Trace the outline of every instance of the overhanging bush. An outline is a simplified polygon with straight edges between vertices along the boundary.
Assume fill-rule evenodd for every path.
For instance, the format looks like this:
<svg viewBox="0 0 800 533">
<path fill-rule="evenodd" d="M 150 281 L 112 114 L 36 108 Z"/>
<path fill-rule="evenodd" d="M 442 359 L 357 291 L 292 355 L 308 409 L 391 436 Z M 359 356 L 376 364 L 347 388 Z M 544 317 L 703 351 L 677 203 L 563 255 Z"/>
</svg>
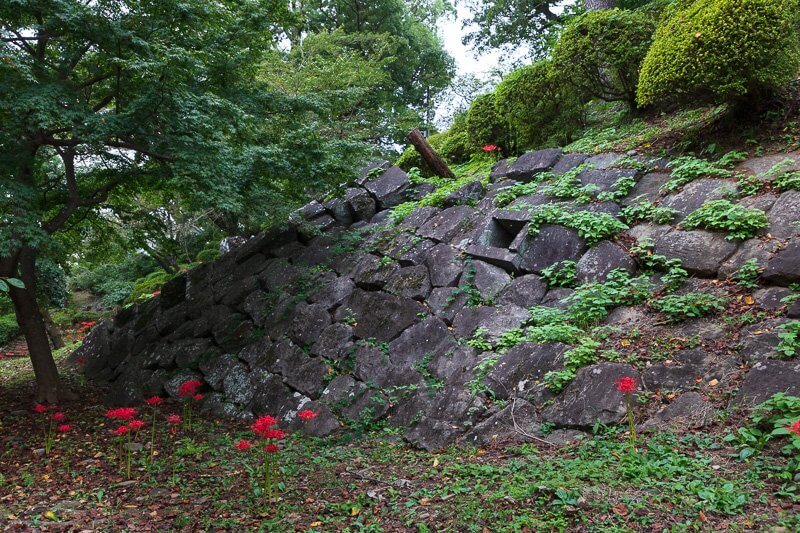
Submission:
<svg viewBox="0 0 800 533">
<path fill-rule="evenodd" d="M 507 125 L 510 152 L 517 153 L 530 148 L 538 148 L 548 145 L 559 146 L 571 142 L 572 133 L 582 125 L 583 113 L 583 103 L 578 93 L 558 78 L 549 61 L 540 61 L 513 71 L 505 76 L 495 91 L 497 110 Z"/>
<path fill-rule="evenodd" d="M 653 44 L 642 65 L 638 95 L 638 104 L 644 106 L 668 103 L 733 102 L 767 96 L 797 76 L 800 65 L 800 39 L 797 32 L 797 0 L 697 0 L 690 3 L 685 3 L 666 14 L 656 32 Z"/>
<path fill-rule="evenodd" d="M 468 111 L 466 119 L 466 128 L 470 149 L 476 152 L 486 145 L 494 145 L 506 152 L 508 148 L 508 140 L 507 129 L 497 109 L 496 100 L 496 94 L 492 92 L 477 97 L 472 103 Z"/>
<path fill-rule="evenodd" d="M 565 29 L 554 49 L 554 66 L 561 76 L 587 95 L 607 101 L 625 101 L 632 108 L 636 108 L 636 97 L 640 67 L 652 40 L 656 25 L 654 20 L 642 12 L 615 9 L 590 12 L 578 18 Z"/>
</svg>

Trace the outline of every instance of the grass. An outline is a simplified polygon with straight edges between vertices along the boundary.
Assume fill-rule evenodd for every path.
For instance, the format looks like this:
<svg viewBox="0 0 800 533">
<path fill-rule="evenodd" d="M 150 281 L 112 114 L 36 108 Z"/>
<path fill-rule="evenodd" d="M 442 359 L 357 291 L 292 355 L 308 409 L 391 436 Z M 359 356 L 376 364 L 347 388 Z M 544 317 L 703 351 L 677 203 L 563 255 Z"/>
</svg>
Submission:
<svg viewBox="0 0 800 533">
<path fill-rule="evenodd" d="M 232 443 L 249 435 L 244 425 L 202 419 L 192 432 L 171 437 L 162 433 L 155 460 L 148 466 L 141 453 L 134 462 L 134 482 L 125 483 L 110 453 L 113 446 L 96 390 L 85 388 L 72 370 L 63 369 L 65 380 L 85 398 L 80 404 L 60 406 L 79 430 L 58 440 L 50 456 L 37 455 L 34 450 L 40 447 L 40 429 L 29 410 L 31 370 L 25 358 L 0 363 L 4 428 L 0 456 L 0 526 L 23 529 L 42 527 L 107 530 L 192 530 L 220 528 L 267 531 L 677 531 L 712 530 L 746 531 L 772 524 L 791 528 L 800 526 L 797 516 L 782 512 L 767 472 L 774 462 L 766 455 L 747 463 L 734 459 L 735 449 L 725 447 L 719 434 L 700 432 L 680 438 L 668 433 L 646 436 L 635 452 L 616 428 L 598 428 L 595 436 L 579 444 L 558 448 L 528 444 L 475 449 L 451 448 L 432 454 L 405 445 L 396 430 L 375 428 L 355 439 L 351 433 L 331 440 L 290 438 L 279 463 L 283 485 L 279 502 L 267 505 L 248 474 L 258 466 L 257 456 L 233 451 Z M 179 408 L 167 405 L 165 412 Z"/>
<path fill-rule="evenodd" d="M 693 131 L 697 131 L 723 117 L 727 112 L 727 106 L 708 107 L 679 111 L 654 118 L 632 117 L 620 110 L 618 105 L 598 103 L 589 107 L 588 127 L 578 135 L 576 140 L 563 149 L 568 152 L 596 153 L 616 151 L 621 152 L 637 148 L 648 149 L 663 140 L 674 136 L 691 137 Z"/>
</svg>

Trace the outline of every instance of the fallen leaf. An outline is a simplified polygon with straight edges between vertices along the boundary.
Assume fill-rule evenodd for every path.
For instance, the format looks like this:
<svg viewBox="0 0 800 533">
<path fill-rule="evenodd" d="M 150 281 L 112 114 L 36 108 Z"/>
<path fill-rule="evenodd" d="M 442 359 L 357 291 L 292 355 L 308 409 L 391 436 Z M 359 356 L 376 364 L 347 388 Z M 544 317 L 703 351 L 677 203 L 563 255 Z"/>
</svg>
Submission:
<svg viewBox="0 0 800 533">
<path fill-rule="evenodd" d="M 433 463 L 433 467 L 435 468 L 439 466 L 439 461 L 438 457 L 435 457 Z"/>
<path fill-rule="evenodd" d="M 309 524 L 309 527 L 318 527 L 322 525 L 322 522 L 320 521 L 316 521 Z"/>
<path fill-rule="evenodd" d="M 754 300 L 753 296 L 749 295 L 747 295 L 744 299 L 744 303 L 747 305 L 752 305 L 754 304 Z"/>
<path fill-rule="evenodd" d="M 626 506 L 622 504 L 619 504 L 612 507 L 612 510 L 616 515 L 621 516 L 625 516 L 629 514 L 629 511 Z"/>
<path fill-rule="evenodd" d="M 44 513 L 44 517 L 49 520 L 54 521 L 58 521 L 58 517 L 56 515 L 53 511 L 47 511 Z"/>
<path fill-rule="evenodd" d="M 360 510 L 360 508 L 356 507 L 352 507 L 350 512 L 350 516 L 355 516 L 359 514 Z"/>
<path fill-rule="evenodd" d="M 698 520 L 703 523 L 707 523 L 708 519 L 706 515 L 705 515 L 703 511 L 699 511 L 698 514 Z"/>
</svg>

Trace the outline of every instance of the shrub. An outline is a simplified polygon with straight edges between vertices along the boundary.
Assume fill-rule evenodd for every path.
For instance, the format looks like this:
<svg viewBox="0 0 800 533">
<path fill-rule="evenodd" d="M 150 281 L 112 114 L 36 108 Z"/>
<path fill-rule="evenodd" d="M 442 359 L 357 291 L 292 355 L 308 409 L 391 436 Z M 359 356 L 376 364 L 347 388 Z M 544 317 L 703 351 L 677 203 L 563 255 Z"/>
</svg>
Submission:
<svg viewBox="0 0 800 533">
<path fill-rule="evenodd" d="M 671 192 L 677 190 L 696 179 L 701 177 L 720 178 L 724 179 L 733 176 L 731 171 L 707 160 L 691 156 L 681 156 L 671 161 L 668 165 L 671 169 L 671 179 L 663 185 L 662 190 Z"/>
<path fill-rule="evenodd" d="M 795 27 L 797 0 L 697 0 L 683 3 L 667 14 L 657 29 L 653 43 L 642 64 L 637 102 L 642 106 L 665 103 L 736 102 L 744 98 L 763 96 L 791 81 L 797 73 L 800 62 L 800 41 Z"/>
<path fill-rule="evenodd" d="M 696 292 L 680 295 L 670 295 L 662 297 L 652 303 L 653 307 L 665 315 L 672 321 L 677 322 L 687 318 L 698 318 L 706 316 L 716 311 L 724 310 L 726 302 L 725 299 L 709 293 Z"/>
<path fill-rule="evenodd" d="M 562 225 L 576 230 L 580 236 L 591 246 L 603 240 L 611 239 L 629 227 L 627 226 L 608 213 L 584 211 L 570 212 L 555 204 L 548 204 L 541 207 L 534 212 L 528 230 L 530 235 L 537 235 L 541 226 L 547 224 Z"/>
<path fill-rule="evenodd" d="M 573 133 L 583 124 L 583 102 L 577 92 L 561 82 L 549 61 L 541 61 L 520 68 L 505 76 L 495 90 L 497 111 L 506 123 L 511 152 L 520 152 L 527 148 L 534 148 L 551 145 L 558 146 L 571 142 Z"/>
<path fill-rule="evenodd" d="M 542 279 L 547 283 L 548 287 L 573 287 L 577 284 L 578 280 L 576 276 L 577 272 L 577 262 L 566 260 L 557 262 L 542 270 L 541 275 Z"/>
<path fill-rule="evenodd" d="M 626 224 L 631 225 L 643 221 L 652 222 L 656 224 L 666 224 L 671 223 L 678 211 L 665 206 L 658 206 L 640 196 L 641 200 L 637 203 L 622 208 L 621 217 Z"/>
<path fill-rule="evenodd" d="M 20 329 L 17 323 L 15 314 L 10 314 L 0 315 L 0 346 L 4 345 L 11 341 L 20 335 L 21 333 Z"/>
<path fill-rule="evenodd" d="M 477 97 L 472 103 L 467 113 L 466 122 L 466 130 L 470 151 L 479 152 L 484 145 L 494 145 L 499 146 L 501 150 L 506 151 L 508 147 L 508 137 L 506 125 L 498 112 L 496 102 L 496 94 L 492 92 Z"/>
<path fill-rule="evenodd" d="M 727 232 L 727 240 L 750 238 L 756 236 L 761 229 L 765 228 L 770 224 L 763 210 L 752 208 L 747 208 L 739 204 L 733 203 L 727 200 L 714 200 L 707 202 L 686 217 L 681 224 L 687 229 L 706 228 L 706 229 Z"/>
<path fill-rule="evenodd" d="M 217 245 L 204 249 L 198 253 L 196 257 L 196 261 L 202 263 L 207 263 L 212 262 L 217 259 L 221 254 Z"/>
<path fill-rule="evenodd" d="M 625 101 L 633 110 L 636 106 L 636 96 L 640 67 L 650 45 L 655 28 L 655 21 L 641 12 L 614 9 L 590 12 L 576 19 L 564 30 L 553 52 L 555 69 L 567 80 L 585 94 L 607 101 Z"/>
</svg>

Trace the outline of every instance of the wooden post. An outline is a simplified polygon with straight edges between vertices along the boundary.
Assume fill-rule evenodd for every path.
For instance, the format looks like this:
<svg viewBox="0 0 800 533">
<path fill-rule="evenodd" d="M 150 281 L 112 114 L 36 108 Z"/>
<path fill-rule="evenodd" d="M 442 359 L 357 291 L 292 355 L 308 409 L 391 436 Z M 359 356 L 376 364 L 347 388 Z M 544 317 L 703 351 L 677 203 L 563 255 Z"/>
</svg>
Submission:
<svg viewBox="0 0 800 533">
<path fill-rule="evenodd" d="M 449 168 L 445 162 L 428 142 L 418 128 L 414 128 L 405 138 L 412 144 L 433 173 L 438 176 L 451 179 L 456 179 L 455 175 Z"/>
</svg>

